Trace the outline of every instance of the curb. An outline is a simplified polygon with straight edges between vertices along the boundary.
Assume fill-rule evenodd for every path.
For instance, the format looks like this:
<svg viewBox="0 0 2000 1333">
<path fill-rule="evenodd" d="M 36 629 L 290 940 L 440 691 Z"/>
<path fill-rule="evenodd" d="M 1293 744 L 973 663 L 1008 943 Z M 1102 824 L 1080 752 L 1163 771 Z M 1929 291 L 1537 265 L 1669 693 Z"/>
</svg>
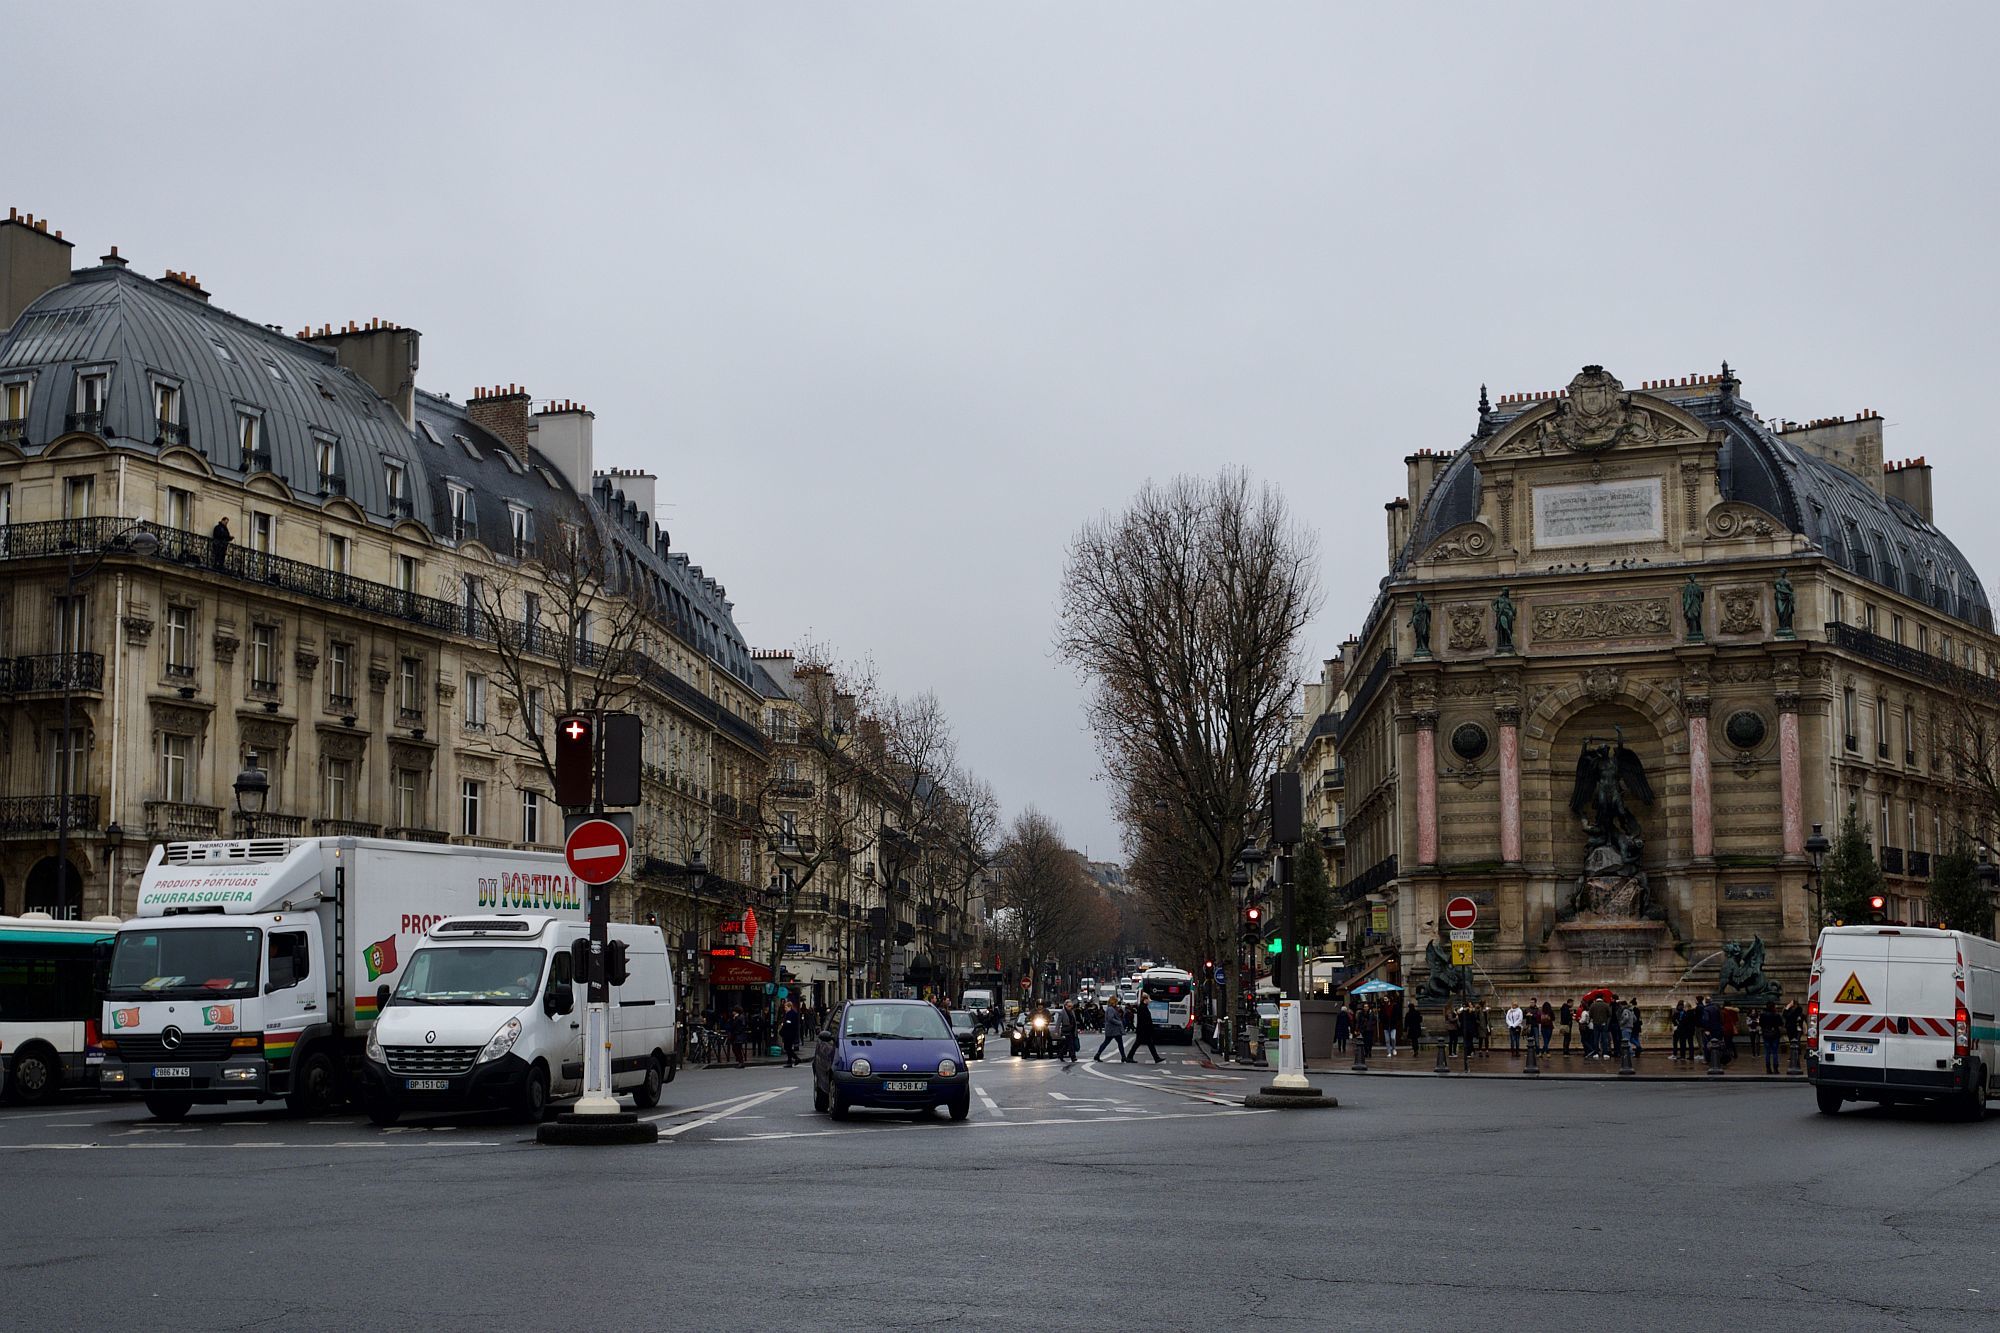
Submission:
<svg viewBox="0 0 2000 1333">
<path fill-rule="evenodd" d="M 1305 1072 L 1322 1076 L 1371 1077 L 1418 1079 L 1502 1080 L 1628 1083 L 1791 1083 L 1807 1087 L 1808 1081 L 1804 1075 L 1736 1074 L 1708 1075 L 1704 1073 L 1636 1073 L 1631 1075 L 1566 1073 L 1548 1073 L 1528 1074 L 1518 1071 L 1492 1072 L 1464 1071 L 1454 1068 L 1441 1076 L 1434 1069 L 1412 1070 L 1369 1069 L 1365 1070 L 1318 1068 L 1308 1065 Z"/>
</svg>

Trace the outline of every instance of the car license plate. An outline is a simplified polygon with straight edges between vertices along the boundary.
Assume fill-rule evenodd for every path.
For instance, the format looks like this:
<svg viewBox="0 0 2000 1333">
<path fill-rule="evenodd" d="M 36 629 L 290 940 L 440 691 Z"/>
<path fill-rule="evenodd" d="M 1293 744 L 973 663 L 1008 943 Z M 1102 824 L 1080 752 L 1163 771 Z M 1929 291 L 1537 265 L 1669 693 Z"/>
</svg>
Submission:
<svg viewBox="0 0 2000 1333">
<path fill-rule="evenodd" d="M 411 1091 L 448 1091 L 451 1083 L 446 1079 L 405 1079 L 405 1089 Z"/>
<path fill-rule="evenodd" d="M 922 1081 L 891 1081 L 884 1084 L 886 1091 L 898 1093 L 914 1093 L 926 1091 L 928 1084 Z"/>
<path fill-rule="evenodd" d="M 155 1066 L 152 1071 L 152 1078 L 191 1078 L 191 1067 L 185 1066 Z"/>
<path fill-rule="evenodd" d="M 1873 1054 L 1875 1050 L 1875 1043 L 1871 1041 L 1848 1041 L 1834 1040 L 1829 1042 L 1829 1049 L 1836 1053 Z"/>
</svg>

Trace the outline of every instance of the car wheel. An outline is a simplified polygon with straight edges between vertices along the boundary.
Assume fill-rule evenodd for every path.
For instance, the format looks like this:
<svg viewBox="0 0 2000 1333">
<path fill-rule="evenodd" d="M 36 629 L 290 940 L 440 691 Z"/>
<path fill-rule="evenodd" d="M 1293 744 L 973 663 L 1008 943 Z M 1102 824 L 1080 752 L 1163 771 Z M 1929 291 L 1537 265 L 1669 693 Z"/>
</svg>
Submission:
<svg viewBox="0 0 2000 1333">
<path fill-rule="evenodd" d="M 1824 1115 L 1836 1115 L 1840 1110 L 1844 1099 L 1837 1089 L 1820 1086 L 1815 1089 L 1818 1111 Z"/>
<path fill-rule="evenodd" d="M 949 1118 L 954 1121 L 964 1121 L 969 1115 L 971 1101 L 969 1092 L 948 1103 Z"/>
<path fill-rule="evenodd" d="M 831 1093 L 829 1100 L 829 1113 L 834 1120 L 839 1121 L 846 1120 L 849 1114 L 850 1106 L 847 1100 L 836 1091 Z"/>
<path fill-rule="evenodd" d="M 193 1103 L 192 1098 L 180 1096 L 153 1094 L 144 1097 L 144 1103 L 149 1113 L 157 1120 L 176 1122 L 187 1118 Z"/>
<path fill-rule="evenodd" d="M 338 1101 L 338 1070 L 331 1056 L 323 1049 L 314 1049 L 308 1053 L 304 1061 L 296 1066 L 293 1073 L 292 1090 L 286 1098 L 287 1108 L 295 1115 L 310 1116 L 323 1114 Z"/>
<path fill-rule="evenodd" d="M 827 1093 L 816 1079 L 813 1086 L 813 1108 L 816 1113 L 826 1113 L 829 1108 L 829 1101 Z"/>
<path fill-rule="evenodd" d="M 516 1104 L 518 1118 L 526 1123 L 534 1124 L 542 1121 L 547 1110 L 549 1098 L 549 1076 L 546 1068 L 538 1063 L 530 1069 Z"/>
<path fill-rule="evenodd" d="M 43 1047 L 32 1047 L 15 1055 L 9 1089 L 14 1101 L 24 1105 L 34 1105 L 48 1101 L 60 1087 L 62 1079 L 61 1066 L 54 1054 Z"/>
<path fill-rule="evenodd" d="M 657 1106 L 660 1100 L 664 1079 L 660 1060 L 656 1055 L 648 1066 L 644 1082 L 633 1091 L 634 1105 L 640 1109 L 649 1109 Z"/>
</svg>

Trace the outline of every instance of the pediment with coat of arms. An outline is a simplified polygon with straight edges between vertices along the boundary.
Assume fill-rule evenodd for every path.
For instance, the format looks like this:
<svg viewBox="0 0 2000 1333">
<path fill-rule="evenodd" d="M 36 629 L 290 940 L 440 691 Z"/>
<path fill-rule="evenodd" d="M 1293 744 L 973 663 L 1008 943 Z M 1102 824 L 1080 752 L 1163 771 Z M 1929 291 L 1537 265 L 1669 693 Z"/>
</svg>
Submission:
<svg viewBox="0 0 2000 1333">
<path fill-rule="evenodd" d="M 1709 433 L 1679 412 L 1659 402 L 1635 403 L 1620 381 L 1601 366 L 1589 365 L 1573 378 L 1564 394 L 1528 411 L 1502 431 L 1482 452 L 1488 459 L 1599 454 L 1612 449 L 1706 439 Z"/>
</svg>

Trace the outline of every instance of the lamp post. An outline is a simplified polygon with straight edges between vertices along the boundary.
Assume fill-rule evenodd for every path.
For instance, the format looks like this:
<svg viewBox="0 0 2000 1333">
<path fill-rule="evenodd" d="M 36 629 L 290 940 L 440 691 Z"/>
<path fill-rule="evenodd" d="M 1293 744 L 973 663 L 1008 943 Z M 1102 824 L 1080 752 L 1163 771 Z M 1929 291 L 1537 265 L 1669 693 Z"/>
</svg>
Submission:
<svg viewBox="0 0 2000 1333">
<path fill-rule="evenodd" d="M 269 776 L 259 767 L 257 751 L 249 751 L 244 766 L 232 783 L 238 811 L 243 817 L 252 837 L 255 833 L 257 817 L 262 813 L 269 791 Z"/>
<path fill-rule="evenodd" d="M 2000 866 L 1991 861 L 1987 848 L 1981 845 L 1975 870 L 1976 877 L 1984 892 L 1984 901 L 1987 911 L 1987 919 L 1979 924 L 1981 935 L 1990 933 L 1996 887 L 2000 887 Z"/>
<path fill-rule="evenodd" d="M 1823 824 L 1815 823 L 1804 847 L 1810 859 L 1809 875 L 1814 906 L 1814 935 L 1815 941 L 1823 923 L 1823 896 L 1821 880 L 1822 862 L 1831 845 L 1823 832 Z"/>
<path fill-rule="evenodd" d="M 113 916 L 119 915 L 119 856 L 126 832 L 114 818 L 104 830 L 104 838 L 107 856 L 108 909 Z"/>
<path fill-rule="evenodd" d="M 76 748 L 73 735 L 72 703 L 82 626 L 73 606 L 77 588 L 93 576 L 111 554 L 118 553 L 144 558 L 158 551 L 159 539 L 136 519 L 110 537 L 88 563 L 79 569 L 74 541 L 66 543 L 64 614 L 58 625 L 61 651 L 56 664 L 61 681 L 62 726 L 57 817 L 56 878 L 56 915 L 60 920 L 82 915 L 80 902 L 73 907 L 69 901 L 71 881 L 67 857 L 68 832 L 73 817 L 70 809 Z"/>
</svg>

